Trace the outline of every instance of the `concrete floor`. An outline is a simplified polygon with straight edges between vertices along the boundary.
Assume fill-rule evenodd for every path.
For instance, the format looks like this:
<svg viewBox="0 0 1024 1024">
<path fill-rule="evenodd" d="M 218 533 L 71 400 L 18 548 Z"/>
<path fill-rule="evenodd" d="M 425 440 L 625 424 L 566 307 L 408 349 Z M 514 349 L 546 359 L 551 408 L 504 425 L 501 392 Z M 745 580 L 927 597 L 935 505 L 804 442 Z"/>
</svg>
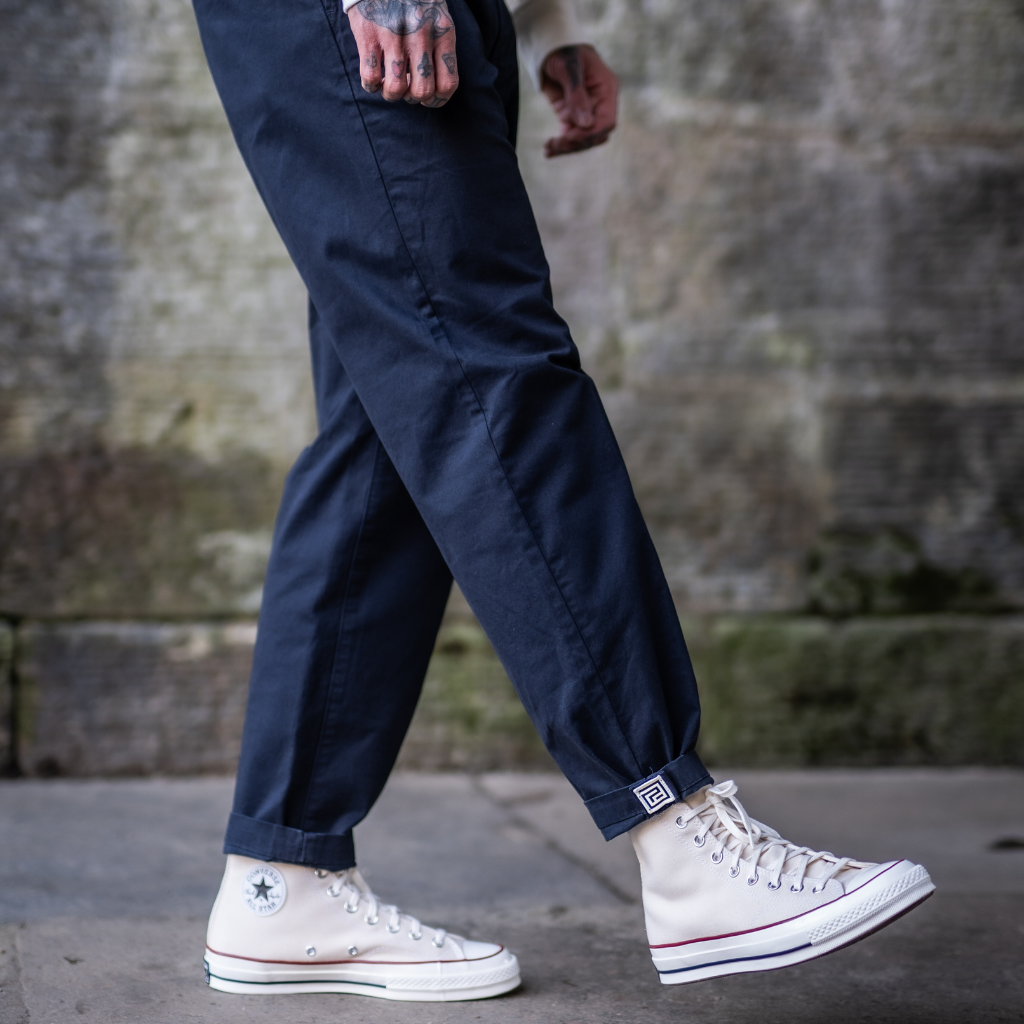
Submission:
<svg viewBox="0 0 1024 1024">
<path fill-rule="evenodd" d="M 735 777 L 749 811 L 794 840 L 866 858 L 910 857 L 927 864 L 940 889 L 934 899 L 874 937 L 830 956 L 789 970 L 679 987 L 660 986 L 645 949 L 637 867 L 627 839 L 604 843 L 564 779 L 546 775 L 397 775 L 356 837 L 361 865 L 377 892 L 431 923 L 509 944 L 523 963 L 524 986 L 515 994 L 486 1002 L 442 1005 L 393 1003 L 352 996 L 229 996 L 205 988 L 200 967 L 206 914 L 219 881 L 221 833 L 232 789 L 228 779 L 0 783 L 0 1024 L 84 1022 L 366 1022 L 662 1022 L 941 1022 L 1024 1022 L 1024 772 L 974 769 L 715 773 L 717 779 Z"/>
</svg>

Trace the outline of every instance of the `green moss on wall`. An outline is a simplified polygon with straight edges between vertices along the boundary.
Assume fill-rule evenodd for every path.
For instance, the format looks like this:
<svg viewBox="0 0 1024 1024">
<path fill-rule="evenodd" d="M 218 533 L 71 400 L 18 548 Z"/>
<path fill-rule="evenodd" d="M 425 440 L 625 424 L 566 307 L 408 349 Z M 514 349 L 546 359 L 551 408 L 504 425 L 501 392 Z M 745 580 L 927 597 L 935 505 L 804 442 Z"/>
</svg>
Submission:
<svg viewBox="0 0 1024 1024">
<path fill-rule="evenodd" d="M 704 716 L 699 750 L 708 763 L 753 766 L 1024 764 L 1024 618 L 951 616 L 864 617 L 838 622 L 818 617 L 766 616 L 721 616 L 683 621 L 700 686 Z M 444 627 L 400 762 L 407 767 L 472 769 L 552 765 L 483 631 L 473 623 Z"/>
</svg>

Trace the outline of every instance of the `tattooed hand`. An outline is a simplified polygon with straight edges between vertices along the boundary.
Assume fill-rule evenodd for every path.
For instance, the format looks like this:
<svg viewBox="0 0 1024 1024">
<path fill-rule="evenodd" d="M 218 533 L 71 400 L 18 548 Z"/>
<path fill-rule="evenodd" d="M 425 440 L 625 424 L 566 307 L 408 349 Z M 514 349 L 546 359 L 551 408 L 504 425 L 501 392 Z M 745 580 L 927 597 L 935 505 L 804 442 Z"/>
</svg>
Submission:
<svg viewBox="0 0 1024 1024">
<path fill-rule="evenodd" d="M 545 142 L 545 156 L 552 157 L 584 150 L 605 143 L 616 124 L 618 79 L 590 45 L 565 46 L 549 54 L 542 65 L 541 88 L 551 103 L 561 123 L 562 134 Z"/>
<path fill-rule="evenodd" d="M 362 0 L 348 10 L 349 23 L 359 50 L 362 86 L 369 93 L 381 92 L 385 100 L 394 101 L 404 98 L 408 102 L 433 107 L 443 106 L 452 96 L 458 85 L 455 28 L 445 0 Z"/>
</svg>

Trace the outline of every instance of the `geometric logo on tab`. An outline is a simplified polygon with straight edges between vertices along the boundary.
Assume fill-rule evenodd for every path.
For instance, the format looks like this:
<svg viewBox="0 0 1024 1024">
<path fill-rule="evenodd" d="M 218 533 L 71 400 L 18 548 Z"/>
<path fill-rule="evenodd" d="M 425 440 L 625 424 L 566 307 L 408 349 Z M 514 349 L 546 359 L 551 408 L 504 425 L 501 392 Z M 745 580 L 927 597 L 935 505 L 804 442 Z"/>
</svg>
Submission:
<svg viewBox="0 0 1024 1024">
<path fill-rule="evenodd" d="M 670 784 L 663 776 L 659 774 L 635 787 L 632 790 L 647 814 L 651 815 L 675 802 L 677 798 Z"/>
</svg>

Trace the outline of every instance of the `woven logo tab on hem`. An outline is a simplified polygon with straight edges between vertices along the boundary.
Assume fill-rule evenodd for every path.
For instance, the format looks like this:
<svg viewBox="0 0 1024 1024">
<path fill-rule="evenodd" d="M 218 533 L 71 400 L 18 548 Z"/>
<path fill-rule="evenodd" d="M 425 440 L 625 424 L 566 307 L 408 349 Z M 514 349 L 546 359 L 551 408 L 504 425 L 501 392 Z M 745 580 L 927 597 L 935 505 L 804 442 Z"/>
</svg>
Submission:
<svg viewBox="0 0 1024 1024">
<path fill-rule="evenodd" d="M 677 797 L 667 779 L 659 774 L 643 782 L 631 790 L 634 794 L 647 814 L 651 815 L 675 802 Z"/>
</svg>

